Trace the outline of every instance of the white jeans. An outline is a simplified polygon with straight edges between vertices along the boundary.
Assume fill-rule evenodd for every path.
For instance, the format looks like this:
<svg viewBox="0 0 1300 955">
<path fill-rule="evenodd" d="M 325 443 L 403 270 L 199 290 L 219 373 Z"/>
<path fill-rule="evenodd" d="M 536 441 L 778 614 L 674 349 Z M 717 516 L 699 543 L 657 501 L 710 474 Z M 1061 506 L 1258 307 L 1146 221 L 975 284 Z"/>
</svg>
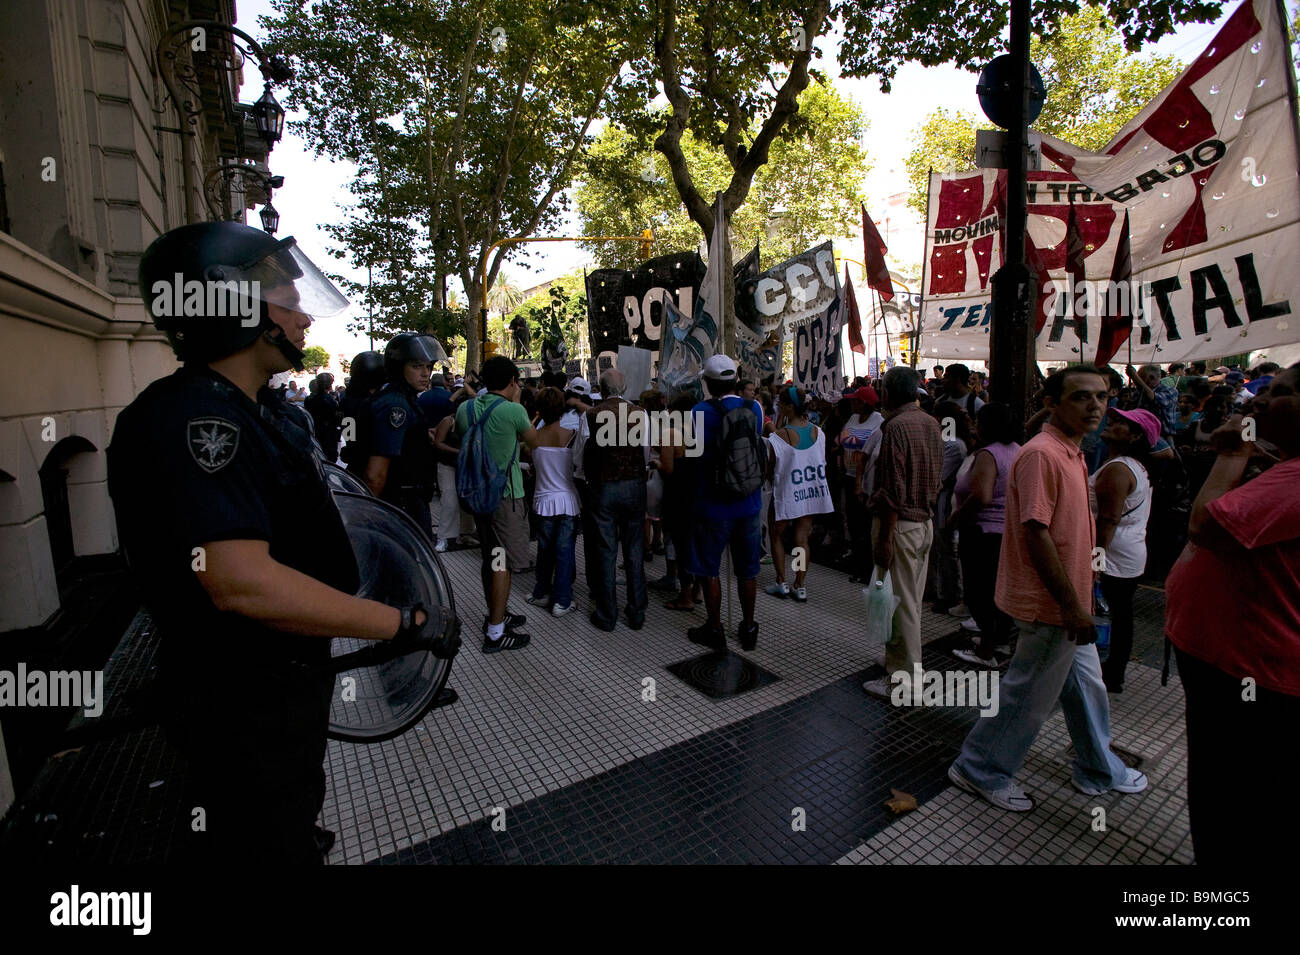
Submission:
<svg viewBox="0 0 1300 955">
<path fill-rule="evenodd" d="M 439 495 L 436 532 L 439 539 L 453 541 L 460 536 L 460 505 L 456 490 L 456 467 L 439 463 L 437 467 L 438 475 Z"/>
</svg>

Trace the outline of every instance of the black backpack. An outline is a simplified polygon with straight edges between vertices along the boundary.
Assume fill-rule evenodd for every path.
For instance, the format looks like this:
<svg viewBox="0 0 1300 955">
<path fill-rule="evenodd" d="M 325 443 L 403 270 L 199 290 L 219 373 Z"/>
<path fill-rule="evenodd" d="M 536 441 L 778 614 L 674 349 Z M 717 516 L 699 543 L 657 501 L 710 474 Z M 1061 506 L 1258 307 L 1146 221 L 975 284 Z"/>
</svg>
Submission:
<svg viewBox="0 0 1300 955">
<path fill-rule="evenodd" d="M 721 420 L 713 446 L 716 485 L 724 496 L 739 500 L 747 497 L 762 487 L 764 473 L 762 449 L 751 404 L 747 402 L 729 410 L 721 399 L 712 399 L 709 403 L 719 415 Z"/>
</svg>

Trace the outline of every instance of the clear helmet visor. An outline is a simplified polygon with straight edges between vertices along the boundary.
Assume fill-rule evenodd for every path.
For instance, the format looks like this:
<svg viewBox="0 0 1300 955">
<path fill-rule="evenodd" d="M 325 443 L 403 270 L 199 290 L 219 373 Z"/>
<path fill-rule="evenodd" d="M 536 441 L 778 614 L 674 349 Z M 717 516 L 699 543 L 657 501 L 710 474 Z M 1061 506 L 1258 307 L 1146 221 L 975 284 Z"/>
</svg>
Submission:
<svg viewBox="0 0 1300 955">
<path fill-rule="evenodd" d="M 333 316 L 345 310 L 351 303 L 297 245 L 292 236 L 279 243 L 278 247 L 266 255 L 240 268 L 233 278 L 248 283 L 252 298 L 318 318 Z"/>
<path fill-rule="evenodd" d="M 421 360 L 432 363 L 447 363 L 449 359 L 441 343 L 435 338 L 429 335 L 419 335 L 412 350 L 417 357 L 412 360 Z"/>
</svg>

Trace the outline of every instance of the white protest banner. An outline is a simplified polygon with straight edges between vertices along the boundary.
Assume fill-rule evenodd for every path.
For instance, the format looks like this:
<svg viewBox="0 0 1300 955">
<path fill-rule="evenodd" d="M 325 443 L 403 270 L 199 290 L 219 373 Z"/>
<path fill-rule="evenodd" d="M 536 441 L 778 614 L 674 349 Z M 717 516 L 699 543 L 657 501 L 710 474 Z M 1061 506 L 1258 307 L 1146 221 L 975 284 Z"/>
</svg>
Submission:
<svg viewBox="0 0 1300 955">
<path fill-rule="evenodd" d="M 1292 313 L 1300 299 L 1300 200 L 1295 105 L 1288 88 L 1288 41 L 1274 0 L 1247 0 L 1235 11 L 1203 53 L 1122 130 L 1104 151 L 1091 153 L 1044 134 L 1043 154 L 1057 169 L 1030 174 L 1028 231 L 1059 288 L 1064 290 L 1065 222 L 1073 200 L 1085 244 L 1086 288 L 1059 295 L 1037 338 L 1037 357 L 1043 361 L 1094 357 L 1101 315 L 1126 309 L 1134 315 L 1133 360 L 1139 363 L 1211 358 L 1300 341 L 1300 327 Z M 1000 265 L 997 172 L 932 177 L 922 349 L 926 357 L 987 357 L 987 260 Z M 1132 283 L 1124 289 L 1109 283 L 1126 208 L 1131 222 Z"/>
</svg>

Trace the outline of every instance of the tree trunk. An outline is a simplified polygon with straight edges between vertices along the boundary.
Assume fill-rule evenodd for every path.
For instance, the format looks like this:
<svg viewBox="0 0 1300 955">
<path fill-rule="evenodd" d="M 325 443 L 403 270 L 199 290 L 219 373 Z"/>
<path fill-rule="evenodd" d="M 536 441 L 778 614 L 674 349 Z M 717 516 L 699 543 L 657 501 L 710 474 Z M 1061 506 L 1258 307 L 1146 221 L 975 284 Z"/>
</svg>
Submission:
<svg viewBox="0 0 1300 955">
<path fill-rule="evenodd" d="M 468 281 L 462 275 L 462 283 L 465 287 L 468 303 L 468 313 L 466 321 L 466 332 L 467 346 L 466 369 L 480 370 L 483 360 L 481 342 L 484 336 L 481 311 L 483 301 L 480 280 Z"/>
</svg>

